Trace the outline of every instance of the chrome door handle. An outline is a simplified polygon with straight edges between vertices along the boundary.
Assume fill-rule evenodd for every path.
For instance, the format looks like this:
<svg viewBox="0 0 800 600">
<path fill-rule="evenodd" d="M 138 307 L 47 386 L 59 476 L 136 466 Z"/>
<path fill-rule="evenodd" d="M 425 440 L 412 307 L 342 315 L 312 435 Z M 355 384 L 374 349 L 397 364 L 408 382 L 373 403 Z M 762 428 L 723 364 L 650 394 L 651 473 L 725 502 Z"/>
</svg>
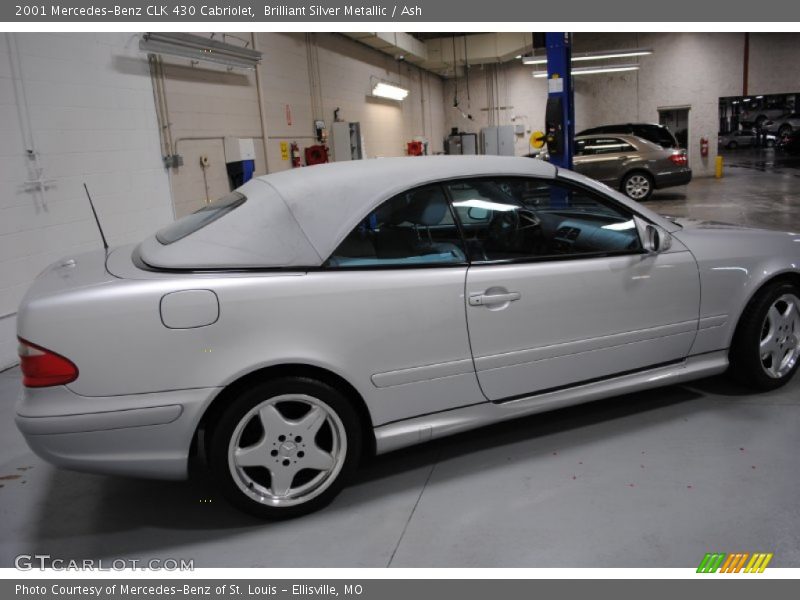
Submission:
<svg viewBox="0 0 800 600">
<path fill-rule="evenodd" d="M 508 293 L 486 294 L 481 293 L 470 295 L 469 300 L 469 306 L 482 306 L 506 303 L 516 301 L 520 299 L 522 295 L 518 292 L 506 292 Z"/>
</svg>

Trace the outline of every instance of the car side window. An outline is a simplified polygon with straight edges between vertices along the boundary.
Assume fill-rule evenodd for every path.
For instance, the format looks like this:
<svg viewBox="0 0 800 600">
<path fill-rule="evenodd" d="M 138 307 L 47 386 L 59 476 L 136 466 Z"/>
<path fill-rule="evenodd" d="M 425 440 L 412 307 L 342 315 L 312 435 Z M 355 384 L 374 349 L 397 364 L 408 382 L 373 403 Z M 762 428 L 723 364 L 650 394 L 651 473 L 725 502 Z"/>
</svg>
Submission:
<svg viewBox="0 0 800 600">
<path fill-rule="evenodd" d="M 466 263 L 466 257 L 460 233 L 444 191 L 438 184 L 414 189 L 397 195 L 386 201 L 371 213 L 345 238 L 327 261 L 326 266 L 335 268 L 410 266 L 430 266 Z"/>
<path fill-rule="evenodd" d="M 562 182 L 547 181 L 530 178 L 505 177 L 464 180 L 447 184 L 455 212 L 460 221 L 471 261 L 476 263 L 515 260 L 531 260 L 546 258 L 588 257 L 613 253 L 630 253 L 642 251 L 632 212 L 600 195 Z"/>
<path fill-rule="evenodd" d="M 636 151 L 634 147 L 620 138 L 610 137 L 600 137 L 587 140 L 583 148 L 583 155 L 592 155 L 613 154 Z"/>
</svg>

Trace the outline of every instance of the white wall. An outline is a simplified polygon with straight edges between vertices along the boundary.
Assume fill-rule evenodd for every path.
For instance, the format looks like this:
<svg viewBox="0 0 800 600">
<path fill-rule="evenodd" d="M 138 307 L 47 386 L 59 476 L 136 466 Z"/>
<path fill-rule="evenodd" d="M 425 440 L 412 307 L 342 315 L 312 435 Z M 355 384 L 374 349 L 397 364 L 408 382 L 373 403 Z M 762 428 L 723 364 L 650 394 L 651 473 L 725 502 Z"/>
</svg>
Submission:
<svg viewBox="0 0 800 600">
<path fill-rule="evenodd" d="M 391 57 L 338 34 L 318 33 L 257 33 L 255 43 L 264 56 L 260 67 L 267 146 L 267 161 L 265 165 L 255 72 L 228 71 L 223 67 L 204 64 L 192 65 L 188 59 L 164 58 L 164 84 L 175 151 L 183 157 L 185 165 L 171 171 L 176 215 L 181 216 L 197 209 L 206 202 L 206 194 L 212 200 L 229 191 L 222 136 L 256 137 L 256 175 L 291 168 L 291 163 L 281 156 L 281 142 L 299 144 L 301 156 L 305 147 L 317 144 L 313 128 L 314 118 L 324 119 L 330 133 L 334 109 L 340 108 L 340 119 L 361 122 L 367 157 L 405 155 L 406 143 L 418 135 L 430 138 L 432 152 L 442 150 L 443 128 L 442 82 L 439 77 L 405 64 L 400 65 Z M 411 91 L 403 103 L 376 101 L 368 97 L 370 76 L 396 81 Z M 217 34 L 216 38 L 234 44 L 253 43 L 250 33 L 236 33 L 238 39 Z M 205 180 L 198 160 L 204 155 L 210 158 Z"/>
<path fill-rule="evenodd" d="M 755 95 L 800 92 L 800 62 L 797 55 L 800 50 L 800 33 L 750 33 L 749 60 L 749 76 L 748 93 Z"/>
<path fill-rule="evenodd" d="M 184 166 L 171 170 L 172 186 L 176 217 L 188 214 L 231 191 L 226 168 L 223 136 L 255 138 L 255 174 L 266 173 L 263 157 L 263 147 L 260 140 L 261 130 L 254 71 L 233 70 L 229 72 L 226 67 L 207 63 L 194 64 L 186 59 L 163 57 L 164 69 L 164 85 L 168 107 L 168 119 L 173 141 L 173 151 L 183 156 Z M 250 33 L 231 34 L 216 34 L 215 39 L 234 45 L 252 45 Z M 209 164 L 204 175 L 200 163 L 200 156 L 208 156 Z"/>
<path fill-rule="evenodd" d="M 330 132 L 334 110 L 340 107 L 339 116 L 342 120 L 360 122 L 367 157 L 405 155 L 407 142 L 418 136 L 425 136 L 431 141 L 431 152 L 442 150 L 444 127 L 441 78 L 406 64 L 400 65 L 391 57 L 337 34 L 317 33 L 308 38 L 303 33 L 258 33 L 258 46 L 263 53 L 262 82 L 268 137 L 268 163 L 270 172 L 290 168 L 289 162 L 281 159 L 280 143 L 296 141 L 301 148 L 318 143 L 313 138 L 312 90 L 309 75 L 309 53 L 316 55 L 321 99 L 317 117 L 324 120 Z M 397 82 L 411 91 L 403 102 L 384 102 L 369 98 L 371 76 Z M 291 115 L 291 125 L 287 118 L 287 104 Z"/>
<path fill-rule="evenodd" d="M 22 295 L 36 275 L 50 263 L 66 255 L 102 247 L 82 185 L 87 182 L 110 244 L 136 242 L 172 219 L 168 178 L 161 164 L 152 89 L 146 62 L 138 50 L 138 35 L 126 33 L 98 34 L 4 34 L 0 39 L 0 368 L 16 361 L 15 313 Z M 33 162 L 25 156 L 31 146 L 31 134 L 49 188 L 40 193 L 24 183 L 35 176 Z"/>
</svg>

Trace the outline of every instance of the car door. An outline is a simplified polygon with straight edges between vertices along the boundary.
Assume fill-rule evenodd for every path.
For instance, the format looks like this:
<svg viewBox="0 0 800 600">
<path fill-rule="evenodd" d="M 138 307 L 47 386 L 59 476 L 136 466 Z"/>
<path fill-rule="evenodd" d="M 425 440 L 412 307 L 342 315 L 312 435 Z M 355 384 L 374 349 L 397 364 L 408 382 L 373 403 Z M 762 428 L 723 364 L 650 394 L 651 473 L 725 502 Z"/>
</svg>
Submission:
<svg viewBox="0 0 800 600">
<path fill-rule="evenodd" d="M 574 160 L 574 167 L 577 172 L 613 187 L 617 187 L 621 176 L 623 163 L 635 149 L 619 138 L 608 136 L 603 136 L 576 141 L 576 156 Z"/>
<path fill-rule="evenodd" d="M 496 178 L 450 183 L 461 188 L 453 206 L 458 217 L 488 211 L 486 229 L 469 241 L 471 260 L 466 283 L 467 322 L 475 368 L 482 391 L 489 400 L 499 401 L 574 385 L 683 359 L 689 352 L 697 330 L 700 293 L 697 266 L 691 254 L 675 239 L 670 249 L 653 255 L 642 251 L 633 214 L 610 199 L 567 183 L 521 178 Z M 464 188 L 472 187 L 471 198 Z"/>
<path fill-rule="evenodd" d="M 463 295 L 468 264 L 461 234 L 444 191 L 438 184 L 408 190 L 385 201 L 367 215 L 339 244 L 322 269 L 311 277 L 319 286 L 294 303 L 308 303 L 309 322 L 318 323 L 323 334 L 310 342 L 322 356 L 336 356 L 359 389 L 369 390 L 370 415 L 374 425 L 485 401 L 477 383 L 468 340 Z"/>
</svg>

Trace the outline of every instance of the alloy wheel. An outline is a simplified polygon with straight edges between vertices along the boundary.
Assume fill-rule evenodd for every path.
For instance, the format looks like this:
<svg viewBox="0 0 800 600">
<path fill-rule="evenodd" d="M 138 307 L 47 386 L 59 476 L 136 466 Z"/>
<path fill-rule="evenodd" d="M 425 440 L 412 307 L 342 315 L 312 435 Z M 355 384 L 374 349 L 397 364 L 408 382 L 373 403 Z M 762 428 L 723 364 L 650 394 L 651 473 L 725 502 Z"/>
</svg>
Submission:
<svg viewBox="0 0 800 600">
<path fill-rule="evenodd" d="M 792 371 L 800 355 L 800 314 L 798 310 L 800 306 L 800 299 L 793 294 L 784 294 L 774 301 L 767 312 L 762 325 L 759 346 L 761 365 L 765 373 L 771 378 L 780 379 Z"/>
<path fill-rule="evenodd" d="M 649 194 L 651 185 L 649 180 L 645 175 L 634 174 L 627 179 L 625 183 L 625 192 L 631 199 L 638 200 L 647 197 Z"/>
<path fill-rule="evenodd" d="M 324 492 L 336 479 L 343 466 L 347 452 L 347 438 L 344 425 L 334 410 L 318 398 L 302 394 L 287 394 L 266 399 L 249 410 L 235 427 L 228 446 L 228 466 L 235 483 L 247 496 L 265 505 L 283 507 L 305 503 Z"/>
</svg>

